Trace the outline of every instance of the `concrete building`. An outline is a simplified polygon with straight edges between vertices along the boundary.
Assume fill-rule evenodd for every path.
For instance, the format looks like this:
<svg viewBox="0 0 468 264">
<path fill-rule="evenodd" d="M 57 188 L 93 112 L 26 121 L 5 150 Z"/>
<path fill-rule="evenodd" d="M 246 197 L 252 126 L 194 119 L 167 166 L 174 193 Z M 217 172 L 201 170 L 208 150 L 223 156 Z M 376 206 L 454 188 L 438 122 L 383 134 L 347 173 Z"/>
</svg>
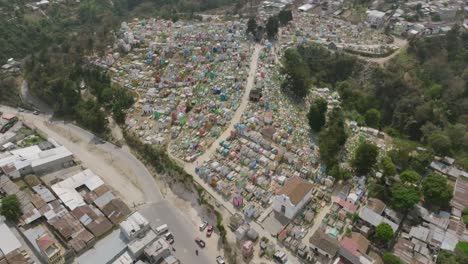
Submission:
<svg viewBox="0 0 468 264">
<path fill-rule="evenodd" d="M 2 222 L 0 222 L 0 259 L 5 256 L 6 256 L 11 253 L 20 248 L 21 248 L 21 244 L 20 242 L 6 224 Z"/>
<path fill-rule="evenodd" d="M 136 212 L 131 215 L 124 221 L 120 224 L 120 229 L 123 235 L 130 241 L 139 236 L 145 233 L 150 229 L 150 225 L 147 219 L 140 214 L 139 212 Z"/>
<path fill-rule="evenodd" d="M 309 182 L 297 176 L 295 176 L 288 180 L 284 186 L 278 190 L 274 199 L 273 206 L 274 210 L 278 213 L 284 216 L 289 219 L 293 219 L 297 212 L 303 208 L 311 198 L 312 195 L 313 185 Z"/>
<path fill-rule="evenodd" d="M 61 264 L 65 263 L 64 255 L 63 253 L 63 249 L 59 244 L 49 233 L 45 233 L 40 237 L 36 239 L 36 242 L 41 251 L 41 254 L 47 262 L 47 263 L 52 264 Z"/>
<path fill-rule="evenodd" d="M 367 21 L 372 28 L 380 28 L 384 25 L 385 21 L 385 13 L 377 10 L 372 10 L 368 12 Z"/>
<path fill-rule="evenodd" d="M 10 151 L 8 156 L 0 159 L 0 167 L 4 174 L 12 178 L 18 178 L 25 175 L 34 173 L 36 174 L 40 174 L 52 172 L 59 170 L 70 165 L 73 159 L 73 154 L 63 146 L 56 148 L 48 149 L 43 151 L 39 146 L 35 145 L 34 146 Z"/>
<path fill-rule="evenodd" d="M 90 170 L 88 169 L 73 176 L 51 186 L 51 187 L 54 192 L 65 205 L 67 207 L 71 210 L 73 210 L 77 207 L 85 205 L 82 195 L 76 190 L 81 187 L 86 187 L 88 191 L 92 191 L 105 183 L 101 179 Z"/>
<path fill-rule="evenodd" d="M 139 258 L 144 252 L 146 247 L 151 244 L 151 243 L 157 239 L 157 235 L 154 231 L 150 229 L 144 236 L 135 239 L 128 244 L 128 250 L 131 254 L 131 256 L 135 259 Z"/>
<path fill-rule="evenodd" d="M 22 232 L 26 238 L 29 243 L 39 256 L 44 263 L 53 264 L 61 264 L 65 262 L 65 250 L 54 238 L 44 226 L 38 225 L 39 226 L 32 227 Z"/>
<path fill-rule="evenodd" d="M 176 264 L 180 262 L 176 259 L 176 258 L 171 255 L 171 252 L 169 244 L 162 238 L 155 240 L 151 245 L 147 246 L 144 250 L 144 254 L 151 264 L 161 263 Z"/>
<path fill-rule="evenodd" d="M 320 230 L 317 230 L 312 236 L 309 240 L 311 252 L 312 251 L 315 253 L 319 254 L 329 259 L 333 259 L 337 252 L 338 252 L 339 247 L 338 240 L 334 239 Z"/>
</svg>

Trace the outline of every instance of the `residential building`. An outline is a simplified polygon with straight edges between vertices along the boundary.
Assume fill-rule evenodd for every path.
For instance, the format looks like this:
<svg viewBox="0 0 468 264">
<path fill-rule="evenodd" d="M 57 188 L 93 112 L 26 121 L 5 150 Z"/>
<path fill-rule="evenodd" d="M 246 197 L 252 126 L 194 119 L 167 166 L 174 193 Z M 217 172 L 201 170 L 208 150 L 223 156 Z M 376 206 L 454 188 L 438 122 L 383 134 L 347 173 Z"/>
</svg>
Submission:
<svg viewBox="0 0 468 264">
<path fill-rule="evenodd" d="M 98 209 L 91 205 L 83 205 L 73 209 L 72 213 L 85 227 L 88 230 L 96 237 L 100 237 L 108 233 L 112 229 L 113 225 Z"/>
<path fill-rule="evenodd" d="M 289 219 L 293 219 L 296 214 L 309 202 L 312 196 L 313 184 L 304 179 L 297 176 L 294 176 L 287 181 L 285 185 L 278 190 L 274 199 L 273 209 L 278 213 L 284 216 Z"/>
<path fill-rule="evenodd" d="M 309 241 L 310 245 L 311 252 L 312 251 L 325 257 L 329 259 L 333 259 L 337 253 L 339 248 L 339 244 L 337 240 L 324 233 L 322 230 L 318 230 L 310 237 Z"/>
<path fill-rule="evenodd" d="M 19 240 L 16 238 L 14 234 L 6 224 L 2 222 L 0 222 L 0 260 L 2 256 L 6 256 L 11 253 L 21 248 L 21 244 Z"/>
<path fill-rule="evenodd" d="M 40 249 L 41 254 L 47 262 L 47 263 L 52 264 L 61 264 L 65 263 L 64 255 L 64 251 L 63 249 L 55 239 L 48 233 L 44 233 L 41 237 L 37 238 L 36 241 L 37 244 Z"/>
<path fill-rule="evenodd" d="M 376 263 L 374 259 L 367 254 L 370 242 L 364 236 L 359 233 L 353 232 L 351 237 L 345 237 L 340 243 L 339 253 L 341 257 L 345 258 L 349 262 L 353 264 L 371 264 Z"/>
<path fill-rule="evenodd" d="M 151 264 L 161 263 L 176 264 L 180 262 L 174 257 L 171 254 L 170 246 L 169 245 L 164 238 L 160 238 L 156 240 L 151 244 L 144 249 L 144 254 Z"/>
<path fill-rule="evenodd" d="M 377 10 L 372 10 L 368 12 L 367 21 L 372 28 L 380 28 L 384 25 L 385 21 L 385 13 Z"/>
<path fill-rule="evenodd" d="M 120 223 L 120 229 L 123 235 L 130 241 L 137 237 L 138 237 L 142 234 L 146 233 L 150 228 L 150 225 L 147 219 L 140 214 L 139 212 L 136 212 L 131 215 L 124 221 Z"/>
</svg>

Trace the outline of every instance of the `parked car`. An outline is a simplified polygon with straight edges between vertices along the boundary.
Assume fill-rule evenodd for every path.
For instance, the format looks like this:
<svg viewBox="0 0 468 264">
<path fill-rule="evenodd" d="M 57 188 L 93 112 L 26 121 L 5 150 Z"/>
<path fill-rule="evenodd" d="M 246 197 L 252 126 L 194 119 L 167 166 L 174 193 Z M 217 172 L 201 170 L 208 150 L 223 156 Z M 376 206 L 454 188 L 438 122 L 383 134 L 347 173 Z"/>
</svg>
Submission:
<svg viewBox="0 0 468 264">
<path fill-rule="evenodd" d="M 221 256 L 217 256 L 216 259 L 217 264 L 225 264 L 224 258 Z"/>
<path fill-rule="evenodd" d="M 206 234 L 208 238 L 209 237 L 212 235 L 214 229 L 212 225 L 208 225 Z"/>
<path fill-rule="evenodd" d="M 33 111 L 33 115 L 39 115 L 39 111 L 35 110 L 37 111 Z"/>
<path fill-rule="evenodd" d="M 23 112 L 26 111 L 22 108 L 18 108 L 18 112 Z"/>
<path fill-rule="evenodd" d="M 205 221 L 199 226 L 199 230 L 201 231 L 204 231 L 207 226 L 208 226 L 208 222 L 206 221 Z"/>
<path fill-rule="evenodd" d="M 198 237 L 196 239 L 195 237 L 195 242 L 202 248 L 204 248 L 206 244 L 203 240 Z"/>
</svg>

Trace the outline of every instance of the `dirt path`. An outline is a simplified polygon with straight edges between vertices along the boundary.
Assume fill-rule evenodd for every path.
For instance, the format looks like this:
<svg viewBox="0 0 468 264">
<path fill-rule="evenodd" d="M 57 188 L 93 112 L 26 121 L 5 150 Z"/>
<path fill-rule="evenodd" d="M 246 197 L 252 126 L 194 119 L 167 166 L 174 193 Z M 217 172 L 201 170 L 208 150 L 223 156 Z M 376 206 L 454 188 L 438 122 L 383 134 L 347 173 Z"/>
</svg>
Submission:
<svg viewBox="0 0 468 264">
<path fill-rule="evenodd" d="M 195 173 L 195 169 L 197 165 L 209 159 L 215 151 L 221 141 L 226 140 L 230 136 L 230 132 L 234 129 L 234 125 L 238 123 L 248 104 L 250 92 L 254 85 L 257 74 L 257 67 L 260 51 L 262 47 L 260 45 L 256 45 L 254 51 L 252 55 L 252 59 L 250 63 L 250 67 L 249 74 L 244 94 L 241 100 L 241 103 L 230 122 L 230 125 L 226 129 L 211 145 L 207 150 L 192 163 L 186 163 L 184 167 L 187 172 L 191 173 Z"/>
</svg>

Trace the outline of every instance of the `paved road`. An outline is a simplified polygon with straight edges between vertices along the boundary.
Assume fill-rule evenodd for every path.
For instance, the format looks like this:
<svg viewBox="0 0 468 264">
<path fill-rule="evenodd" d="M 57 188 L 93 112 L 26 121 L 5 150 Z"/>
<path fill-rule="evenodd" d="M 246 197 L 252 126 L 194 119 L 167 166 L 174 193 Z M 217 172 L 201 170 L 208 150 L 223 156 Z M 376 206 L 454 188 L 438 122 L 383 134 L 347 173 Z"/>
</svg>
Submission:
<svg viewBox="0 0 468 264">
<path fill-rule="evenodd" d="M 224 207 L 232 214 L 238 212 L 233 206 L 231 202 L 225 199 L 220 195 L 210 186 L 199 177 L 195 172 L 196 164 L 201 164 L 209 159 L 211 155 L 215 152 L 220 142 L 227 139 L 230 135 L 230 131 L 234 129 L 234 125 L 238 123 L 248 104 L 250 92 L 254 85 L 257 74 L 257 68 L 259 55 L 262 48 L 260 45 L 256 45 L 252 57 L 250 65 L 250 69 L 248 78 L 246 88 L 239 107 L 232 118 L 228 127 L 212 144 L 203 155 L 199 156 L 194 163 L 185 163 L 179 159 L 175 159 L 179 162 L 184 164 L 184 169 L 193 176 L 194 180 L 200 185 Z M 286 253 L 290 263 L 300 263 L 299 259 L 294 256 L 281 245 L 276 242 L 276 238 L 272 237 L 272 235 L 260 225 L 254 221 L 249 224 L 258 232 L 260 236 L 265 236 L 276 245 L 276 248 L 281 250 Z"/>
<path fill-rule="evenodd" d="M 180 210 L 168 201 L 164 200 L 153 176 L 140 161 L 133 156 L 126 147 L 120 148 L 107 142 L 103 144 L 91 133 L 72 124 L 59 121 L 50 121 L 50 115 L 34 115 L 30 113 L 19 113 L 16 109 L 0 105 L 0 112 L 17 114 L 23 122 L 35 127 L 41 132 L 52 138 L 69 149 L 84 166 L 92 170 L 117 192 L 130 206 L 150 213 L 152 218 L 161 219 L 161 223 L 167 223 L 179 242 L 175 245 L 177 256 L 182 258 L 182 263 L 193 263 L 198 264 L 215 263 L 217 249 L 212 245 L 203 251 L 209 251 L 210 255 L 202 253 L 196 258 L 191 258 L 190 253 L 195 250 L 194 236 L 199 236 L 198 227 L 193 225 Z"/>
</svg>

